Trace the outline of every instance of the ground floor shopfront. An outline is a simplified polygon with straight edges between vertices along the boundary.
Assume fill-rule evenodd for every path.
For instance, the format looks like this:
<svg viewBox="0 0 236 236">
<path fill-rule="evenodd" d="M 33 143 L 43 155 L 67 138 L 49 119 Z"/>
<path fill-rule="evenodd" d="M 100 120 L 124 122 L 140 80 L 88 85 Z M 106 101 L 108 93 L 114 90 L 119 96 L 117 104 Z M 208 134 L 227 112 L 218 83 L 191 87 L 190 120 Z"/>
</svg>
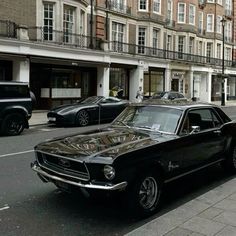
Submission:
<svg viewBox="0 0 236 236">
<path fill-rule="evenodd" d="M 81 62 L 72 63 L 71 61 L 63 60 L 56 61 L 46 58 L 11 57 L 0 59 L 0 80 L 13 80 L 25 82 L 29 82 L 30 88 L 35 94 L 37 101 L 37 105 L 36 109 L 49 109 L 55 106 L 72 103 L 77 101 L 82 98 L 95 95 L 110 96 L 117 96 L 131 101 L 135 101 L 136 92 L 141 85 L 145 96 L 149 97 L 155 92 L 172 90 L 181 92 L 188 98 L 194 98 L 197 100 L 208 102 L 220 101 L 222 88 L 220 69 L 214 69 L 201 66 L 194 66 L 169 63 L 165 64 L 155 63 L 141 63 L 138 59 L 136 64 L 120 63 L 113 62 L 105 64 L 87 62 L 79 63 Z M 227 69 L 226 70 L 228 76 L 225 80 L 225 95 L 226 103 L 230 100 L 236 100 L 236 71 Z"/>
</svg>

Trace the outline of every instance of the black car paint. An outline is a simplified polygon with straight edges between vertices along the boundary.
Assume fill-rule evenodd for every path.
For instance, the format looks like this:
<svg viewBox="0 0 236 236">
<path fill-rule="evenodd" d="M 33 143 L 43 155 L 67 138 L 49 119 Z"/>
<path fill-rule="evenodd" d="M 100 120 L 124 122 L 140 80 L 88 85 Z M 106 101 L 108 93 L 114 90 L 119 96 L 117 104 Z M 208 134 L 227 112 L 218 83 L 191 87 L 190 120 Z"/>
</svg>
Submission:
<svg viewBox="0 0 236 236">
<path fill-rule="evenodd" d="M 148 130 L 134 129 L 127 126 L 117 126 L 116 122 L 123 113 L 107 128 L 92 131 L 68 137 L 65 137 L 39 144 L 35 148 L 36 153 L 44 152 L 50 155 L 57 155 L 66 159 L 78 161 L 85 164 L 89 171 L 91 183 L 102 183 L 106 185 L 111 185 L 118 184 L 124 181 L 128 183 L 128 189 L 136 181 L 137 177 L 147 172 L 154 171 L 160 175 L 164 182 L 168 182 L 175 179 L 226 159 L 230 151 L 231 143 L 236 144 L 236 123 L 230 120 L 223 112 L 219 112 L 219 108 L 211 105 L 203 104 L 192 104 L 190 105 L 163 105 L 179 109 L 183 112 L 179 121 L 176 132 L 172 134 L 168 133 L 154 132 Z M 191 133 L 184 135 L 180 132 L 183 126 L 187 112 L 199 109 L 212 109 L 216 115 L 220 118 L 221 126 L 195 133 Z M 103 175 L 102 170 L 105 165 L 110 165 L 114 167 L 116 171 L 116 177 L 109 181 Z M 136 107 L 148 106 L 150 105 L 135 104 Z"/>
</svg>

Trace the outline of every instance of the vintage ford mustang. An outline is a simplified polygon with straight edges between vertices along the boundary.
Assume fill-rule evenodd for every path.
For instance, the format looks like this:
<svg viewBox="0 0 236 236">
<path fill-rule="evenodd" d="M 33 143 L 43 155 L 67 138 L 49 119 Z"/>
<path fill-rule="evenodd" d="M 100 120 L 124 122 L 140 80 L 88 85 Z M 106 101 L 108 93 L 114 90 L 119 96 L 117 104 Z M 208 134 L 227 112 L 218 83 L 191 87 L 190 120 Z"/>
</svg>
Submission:
<svg viewBox="0 0 236 236">
<path fill-rule="evenodd" d="M 159 205 L 163 184 L 219 162 L 228 171 L 236 171 L 236 123 L 229 118 L 220 108 L 214 105 L 186 102 L 166 102 L 153 100 L 142 103 L 130 105 L 106 128 L 55 139 L 39 144 L 35 147 L 36 161 L 30 166 L 44 182 L 51 182 L 60 188 L 65 188 L 76 186 L 89 192 L 99 190 L 111 192 L 124 191 L 128 206 L 140 214 L 148 215 L 156 211 Z"/>
</svg>

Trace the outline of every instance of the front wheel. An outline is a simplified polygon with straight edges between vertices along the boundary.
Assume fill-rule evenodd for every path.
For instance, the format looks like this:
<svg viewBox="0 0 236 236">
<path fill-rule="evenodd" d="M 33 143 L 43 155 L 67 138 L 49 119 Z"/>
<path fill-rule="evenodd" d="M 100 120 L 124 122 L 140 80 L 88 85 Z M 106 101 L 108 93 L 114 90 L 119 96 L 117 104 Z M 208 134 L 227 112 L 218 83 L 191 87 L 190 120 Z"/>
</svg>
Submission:
<svg viewBox="0 0 236 236">
<path fill-rule="evenodd" d="M 4 119 L 2 123 L 2 125 L 1 130 L 4 135 L 8 135 L 12 136 L 14 135 L 18 135 L 24 130 L 25 126 L 25 120 L 23 115 L 18 113 L 11 113 L 13 114 L 8 114 Z"/>
<path fill-rule="evenodd" d="M 78 112 L 76 119 L 76 125 L 83 126 L 87 126 L 89 123 L 89 115 L 87 111 L 86 110 L 82 110 Z"/>
<path fill-rule="evenodd" d="M 235 173 L 236 171 L 236 145 L 233 145 L 230 151 L 228 158 L 224 161 L 222 163 L 222 167 L 228 171 L 233 172 Z"/>
<path fill-rule="evenodd" d="M 130 205 L 128 207 L 133 211 L 131 212 L 137 213 L 141 216 L 147 216 L 153 214 L 158 208 L 160 204 L 160 199 L 162 191 L 162 181 L 161 177 L 153 173 L 147 173 L 137 180 L 131 188 L 127 190 L 128 192 L 128 202 L 126 202 Z"/>
</svg>

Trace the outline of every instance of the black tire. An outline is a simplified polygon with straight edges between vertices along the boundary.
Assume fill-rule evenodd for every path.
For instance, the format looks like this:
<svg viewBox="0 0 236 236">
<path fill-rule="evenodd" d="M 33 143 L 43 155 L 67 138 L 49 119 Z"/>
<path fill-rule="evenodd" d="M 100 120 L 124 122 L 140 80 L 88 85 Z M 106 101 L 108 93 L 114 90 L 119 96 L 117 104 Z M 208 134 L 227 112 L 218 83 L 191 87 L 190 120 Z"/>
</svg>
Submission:
<svg viewBox="0 0 236 236">
<path fill-rule="evenodd" d="M 128 189 L 127 190 L 127 201 L 128 207 L 131 211 L 132 214 L 136 214 L 136 216 L 146 217 L 156 212 L 158 209 L 160 205 L 161 196 L 162 192 L 162 188 L 163 182 L 161 176 L 158 175 L 152 172 L 151 172 L 143 175 L 143 176 L 136 180 L 134 184 Z"/>
<path fill-rule="evenodd" d="M 222 166 L 225 170 L 229 172 L 234 173 L 236 172 L 236 144 L 235 144 L 233 145 L 232 145 L 228 156 L 227 159 L 222 162 Z"/>
<path fill-rule="evenodd" d="M 2 134 L 10 136 L 18 135 L 24 130 L 25 126 L 25 119 L 23 115 L 19 113 L 13 113 L 6 115 L 6 116 L 3 120 L 1 130 Z"/>
<path fill-rule="evenodd" d="M 86 110 L 83 110 L 79 111 L 76 117 L 76 125 L 81 126 L 87 126 L 89 124 L 90 118 L 88 112 Z"/>
</svg>

